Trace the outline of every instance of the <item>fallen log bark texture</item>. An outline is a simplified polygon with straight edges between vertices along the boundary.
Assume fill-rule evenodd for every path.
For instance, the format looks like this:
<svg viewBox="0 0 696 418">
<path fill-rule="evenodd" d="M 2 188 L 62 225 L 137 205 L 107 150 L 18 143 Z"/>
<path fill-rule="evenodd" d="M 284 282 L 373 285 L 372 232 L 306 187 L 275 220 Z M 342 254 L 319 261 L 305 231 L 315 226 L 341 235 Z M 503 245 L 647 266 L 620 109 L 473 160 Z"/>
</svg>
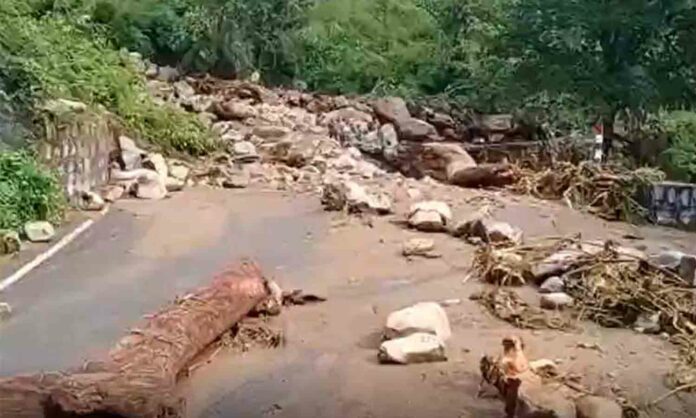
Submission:
<svg viewBox="0 0 696 418">
<path fill-rule="evenodd" d="M 154 315 L 148 316 L 140 328 L 134 328 L 109 352 L 106 360 L 90 364 L 80 370 L 59 374 L 24 376 L 0 379 L 0 409 L 2 417 L 15 418 L 111 417 L 134 418 L 166 418 L 182 416 L 184 404 L 174 393 L 178 374 L 196 355 L 244 317 L 268 296 L 267 285 L 259 268 L 255 263 L 243 262 L 214 277 L 212 284 L 187 295 Z"/>
</svg>

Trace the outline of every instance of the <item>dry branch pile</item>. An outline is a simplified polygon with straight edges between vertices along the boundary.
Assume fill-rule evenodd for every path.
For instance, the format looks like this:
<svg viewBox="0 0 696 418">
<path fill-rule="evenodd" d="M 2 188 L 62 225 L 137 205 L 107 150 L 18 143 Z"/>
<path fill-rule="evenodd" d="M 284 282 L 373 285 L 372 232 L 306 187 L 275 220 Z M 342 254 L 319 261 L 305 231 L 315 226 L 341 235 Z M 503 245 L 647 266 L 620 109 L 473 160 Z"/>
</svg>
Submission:
<svg viewBox="0 0 696 418">
<path fill-rule="evenodd" d="M 561 275 L 565 283 L 565 291 L 575 299 L 574 313 L 577 320 L 587 318 L 604 326 L 634 328 L 640 318 L 658 318 L 655 326 L 680 348 L 680 363 L 672 376 L 673 385 L 696 385 L 696 290 L 677 275 L 651 263 L 635 252 L 608 242 L 602 245 L 594 242 L 581 242 L 576 239 L 544 240 L 536 245 L 527 245 L 502 249 L 480 248 L 475 258 L 473 268 L 482 281 L 497 284 L 518 284 L 533 280 L 538 281 L 551 275 Z M 496 288 L 478 299 L 495 315 L 521 328 L 532 328 L 542 326 L 559 329 L 564 322 L 549 322 L 538 309 L 527 306 L 513 292 Z"/>
<path fill-rule="evenodd" d="M 638 221 L 645 218 L 647 212 L 637 198 L 643 188 L 653 182 L 664 180 L 665 176 L 661 171 L 650 168 L 641 168 L 633 171 L 624 168 L 600 166 L 589 162 L 583 162 L 577 165 L 566 162 L 559 162 L 542 171 L 518 167 L 516 178 L 521 179 L 510 189 L 519 194 L 528 194 L 539 198 L 553 200 L 562 199 L 571 207 L 588 210 L 594 214 L 608 220 Z"/>
</svg>

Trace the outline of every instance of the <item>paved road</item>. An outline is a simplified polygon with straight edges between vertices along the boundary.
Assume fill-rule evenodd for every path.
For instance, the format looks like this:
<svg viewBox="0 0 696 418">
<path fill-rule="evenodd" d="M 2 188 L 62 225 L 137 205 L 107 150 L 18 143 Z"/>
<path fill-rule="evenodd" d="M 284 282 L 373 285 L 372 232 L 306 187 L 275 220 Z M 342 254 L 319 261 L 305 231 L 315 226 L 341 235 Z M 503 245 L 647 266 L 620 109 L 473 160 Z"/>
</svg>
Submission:
<svg viewBox="0 0 696 418">
<path fill-rule="evenodd" d="M 190 289 L 210 281 L 211 277 L 227 264 L 240 257 L 251 256 L 261 261 L 266 271 L 301 266 L 304 257 L 311 248 L 306 236 L 310 232 L 321 229 L 317 216 L 309 216 L 320 209 L 315 202 L 307 200 L 291 200 L 276 194 L 223 193 L 203 190 L 193 190 L 161 202 L 124 202 L 116 207 L 92 228 L 54 258 L 31 273 L 4 293 L 2 297 L 14 307 L 15 314 L 10 321 L 0 325 L 0 375 L 55 370 L 75 366 L 106 351 L 129 326 L 136 324 L 141 317 Z"/>
</svg>

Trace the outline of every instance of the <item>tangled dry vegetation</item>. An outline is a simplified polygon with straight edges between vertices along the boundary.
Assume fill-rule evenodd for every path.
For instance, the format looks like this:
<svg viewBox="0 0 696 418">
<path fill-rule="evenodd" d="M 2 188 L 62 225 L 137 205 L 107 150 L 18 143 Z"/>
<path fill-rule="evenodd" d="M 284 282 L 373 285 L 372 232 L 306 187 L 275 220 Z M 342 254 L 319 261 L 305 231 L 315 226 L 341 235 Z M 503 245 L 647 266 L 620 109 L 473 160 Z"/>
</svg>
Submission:
<svg viewBox="0 0 696 418">
<path fill-rule="evenodd" d="M 653 168 L 642 168 L 631 170 L 617 166 L 602 166 L 589 162 L 583 162 L 577 165 L 569 162 L 557 162 L 542 170 L 518 167 L 516 177 L 520 180 L 510 187 L 515 193 L 532 195 L 539 198 L 556 200 L 563 199 L 569 207 L 588 210 L 594 214 L 608 220 L 622 220 L 632 222 L 644 219 L 647 214 L 646 209 L 638 202 L 638 197 L 642 190 L 652 182 L 665 180 L 665 173 Z"/>
<path fill-rule="evenodd" d="M 679 390 L 696 389 L 696 292 L 677 275 L 650 262 L 641 254 L 611 243 L 583 242 L 578 238 L 552 238 L 541 240 L 533 244 L 504 248 L 481 247 L 475 256 L 473 269 L 482 280 L 497 285 L 521 285 L 533 281 L 537 284 L 549 275 L 562 275 L 565 283 L 565 292 L 575 300 L 573 308 L 566 311 L 546 311 L 526 304 L 514 291 L 498 287 L 475 296 L 494 315 L 520 328 L 570 330 L 583 319 L 588 319 L 606 327 L 636 328 L 641 321 L 652 321 L 657 330 L 679 347 L 680 355 L 675 368 L 668 377 L 670 385 Z"/>
</svg>

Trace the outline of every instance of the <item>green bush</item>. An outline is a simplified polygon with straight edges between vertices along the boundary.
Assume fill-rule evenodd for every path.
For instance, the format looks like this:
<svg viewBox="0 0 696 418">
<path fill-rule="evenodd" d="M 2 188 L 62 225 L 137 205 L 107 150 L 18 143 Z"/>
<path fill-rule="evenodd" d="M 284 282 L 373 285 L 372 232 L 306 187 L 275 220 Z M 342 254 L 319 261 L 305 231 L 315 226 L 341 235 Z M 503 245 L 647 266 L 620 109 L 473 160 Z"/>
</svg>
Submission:
<svg viewBox="0 0 696 418">
<path fill-rule="evenodd" d="M 696 182 L 696 112 L 688 111 L 677 111 L 662 114 L 660 118 L 660 128 L 668 137 L 670 141 L 670 147 L 664 154 L 663 163 L 665 171 L 673 178 Z"/>
<path fill-rule="evenodd" d="M 55 175 L 39 166 L 29 153 L 22 151 L 0 153 L 0 229 L 19 229 L 26 221 L 39 220 L 45 220 L 56 224 L 60 222 L 63 217 L 65 206 L 65 201 L 63 191 Z"/>
<path fill-rule="evenodd" d="M 123 119 L 126 127 L 133 134 L 160 146 L 166 151 L 174 149 L 196 155 L 204 153 L 212 148 L 212 141 L 206 129 L 194 116 L 175 109 L 155 105 L 145 90 L 143 81 L 134 69 L 124 64 L 119 53 L 98 35 L 85 32 L 61 17 L 47 16 L 38 19 L 26 14 L 6 13 L 0 8 L 0 77 L 3 81 L 7 93 L 13 101 L 28 109 L 39 105 L 44 100 L 57 97 L 78 100 L 94 106 L 102 105 Z"/>
<path fill-rule="evenodd" d="M 319 4 L 308 13 L 308 24 L 298 35 L 303 49 L 303 53 L 297 75 L 312 88 L 340 92 L 362 92 L 399 90 L 403 93 L 418 92 L 427 79 L 426 75 L 436 59 L 437 45 L 437 31 L 434 19 L 423 9 L 410 0 L 358 0 L 352 1 L 330 0 Z"/>
</svg>

